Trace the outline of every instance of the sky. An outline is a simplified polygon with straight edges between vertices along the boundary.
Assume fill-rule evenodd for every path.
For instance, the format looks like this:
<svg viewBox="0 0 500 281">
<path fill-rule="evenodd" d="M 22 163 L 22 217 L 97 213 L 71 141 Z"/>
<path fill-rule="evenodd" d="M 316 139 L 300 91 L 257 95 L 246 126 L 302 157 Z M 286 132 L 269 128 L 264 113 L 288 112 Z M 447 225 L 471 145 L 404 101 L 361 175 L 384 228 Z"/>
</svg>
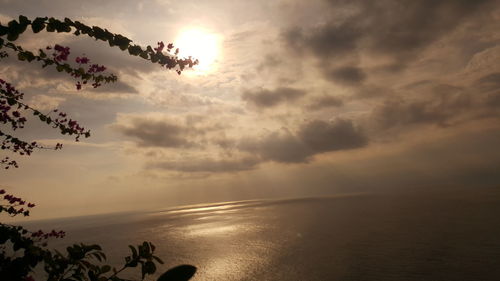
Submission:
<svg viewBox="0 0 500 281">
<path fill-rule="evenodd" d="M 92 136 L 77 143 L 35 120 L 18 132 L 20 137 L 48 144 L 64 143 L 61 151 L 37 151 L 31 157 L 14 156 L 21 168 L 2 171 L 0 185 L 7 190 L 37 204 L 32 218 L 60 217 L 132 210 L 166 208 L 179 205 L 263 198 L 285 198 L 387 190 L 431 189 L 443 186 L 468 186 L 479 188 L 500 185 L 500 121 L 500 2 L 492 0 L 402 0 L 364 1 L 360 0 L 192 1 L 118 1 L 0 0 L 0 22 L 4 24 L 20 15 L 68 18 L 99 26 L 128 37 L 141 46 L 172 42 L 181 48 L 181 55 L 199 56 L 201 65 L 179 75 L 87 37 L 43 32 L 36 34 L 27 31 L 15 42 L 33 50 L 57 43 L 71 48 L 71 58 L 85 54 L 92 62 L 102 64 L 119 77 L 118 83 L 77 91 L 72 78 L 36 64 L 17 61 L 11 57 L 1 61 L 0 78 L 11 82 L 24 92 L 26 101 L 43 110 L 59 108 L 91 130 Z"/>
</svg>

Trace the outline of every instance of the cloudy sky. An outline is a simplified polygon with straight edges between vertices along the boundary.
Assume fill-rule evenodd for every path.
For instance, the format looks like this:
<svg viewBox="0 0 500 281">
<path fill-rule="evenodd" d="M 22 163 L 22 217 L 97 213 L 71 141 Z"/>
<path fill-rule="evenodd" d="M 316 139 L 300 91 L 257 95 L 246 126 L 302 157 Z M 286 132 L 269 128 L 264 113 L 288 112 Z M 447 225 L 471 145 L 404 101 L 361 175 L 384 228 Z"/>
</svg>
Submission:
<svg viewBox="0 0 500 281">
<path fill-rule="evenodd" d="M 106 65 L 120 80 L 97 89 L 86 88 L 78 92 L 71 77 L 11 58 L 1 60 L 0 76 L 25 92 L 27 101 L 42 109 L 60 108 L 91 130 L 92 137 L 76 143 L 34 120 L 18 134 L 27 139 L 49 143 L 63 142 L 62 151 L 37 151 L 32 157 L 16 157 L 21 168 L 2 171 L 0 184 L 5 188 L 38 204 L 36 218 L 78 215 L 127 210 L 157 208 L 196 203 L 265 198 L 316 196 L 340 193 L 412 188 L 428 189 L 440 186 L 491 186 L 500 184 L 500 63 L 500 2 L 492 0 L 391 0 L 369 1 L 358 0 L 194 1 L 68 1 L 56 0 L 18 1 L 1 0 L 0 22 L 4 24 L 21 14 L 32 18 L 40 16 L 66 17 L 122 34 L 145 46 L 162 41 L 184 46 L 184 55 L 198 56 L 202 64 L 194 70 L 178 75 L 85 36 L 25 32 L 17 42 L 32 50 L 56 43 L 71 47 L 71 58 L 84 54 L 94 62 Z"/>
</svg>

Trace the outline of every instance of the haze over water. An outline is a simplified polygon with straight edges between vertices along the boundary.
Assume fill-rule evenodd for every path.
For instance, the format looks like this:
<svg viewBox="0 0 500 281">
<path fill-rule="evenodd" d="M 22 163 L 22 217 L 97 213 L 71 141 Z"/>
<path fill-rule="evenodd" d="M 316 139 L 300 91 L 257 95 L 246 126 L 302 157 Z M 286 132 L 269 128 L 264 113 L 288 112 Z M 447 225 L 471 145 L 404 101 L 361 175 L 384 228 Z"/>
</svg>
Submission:
<svg viewBox="0 0 500 281">
<path fill-rule="evenodd" d="M 500 225 L 497 218 L 500 213 L 500 188 L 483 188 L 479 189 L 440 189 L 422 192 L 413 191 L 403 192 L 343 195 L 332 197 L 273 200 L 258 200 L 193 206 L 147 213 L 121 214 L 35 222 L 30 223 L 29 228 L 40 226 L 62 228 L 69 232 L 66 239 L 50 242 L 55 246 L 67 245 L 73 241 L 82 241 L 88 243 L 100 243 L 109 254 L 110 262 L 119 264 L 128 251 L 127 244 L 151 240 L 157 247 L 157 253 L 166 263 L 161 271 L 176 265 L 188 263 L 199 267 L 194 280 L 433 280 L 500 280 Z"/>
</svg>

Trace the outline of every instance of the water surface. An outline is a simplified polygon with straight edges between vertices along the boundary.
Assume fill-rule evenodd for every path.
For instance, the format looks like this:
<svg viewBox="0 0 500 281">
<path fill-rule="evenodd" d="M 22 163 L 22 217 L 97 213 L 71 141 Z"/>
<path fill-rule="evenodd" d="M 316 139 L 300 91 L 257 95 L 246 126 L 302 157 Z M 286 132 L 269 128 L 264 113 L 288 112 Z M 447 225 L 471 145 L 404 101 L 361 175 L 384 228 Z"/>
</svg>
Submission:
<svg viewBox="0 0 500 281">
<path fill-rule="evenodd" d="M 30 223 L 31 228 L 41 225 L 65 229 L 69 236 L 62 241 L 53 241 L 52 245 L 57 247 L 76 241 L 101 244 L 105 249 L 112 263 L 119 263 L 128 252 L 127 244 L 137 244 L 145 240 L 153 242 L 158 247 L 157 252 L 166 262 L 162 270 L 175 265 L 188 263 L 199 267 L 194 280 L 351 280 L 356 281 L 371 280 L 427 280 L 431 281 L 474 280 L 500 280 L 500 188 L 477 189 L 449 189 L 421 192 L 397 192 L 381 194 L 361 194 L 341 196 L 279 200 L 258 200 L 193 206 L 153 212 L 88 217 Z"/>
</svg>

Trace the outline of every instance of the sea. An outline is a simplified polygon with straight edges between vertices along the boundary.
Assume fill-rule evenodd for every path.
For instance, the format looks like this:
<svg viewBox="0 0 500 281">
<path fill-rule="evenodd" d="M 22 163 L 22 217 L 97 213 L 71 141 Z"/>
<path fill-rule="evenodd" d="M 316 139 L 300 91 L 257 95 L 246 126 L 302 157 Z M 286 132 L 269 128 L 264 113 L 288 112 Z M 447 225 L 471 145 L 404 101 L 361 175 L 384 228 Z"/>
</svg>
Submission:
<svg viewBox="0 0 500 281">
<path fill-rule="evenodd" d="M 500 187 L 482 188 L 430 188 L 347 194 L 306 198 L 292 198 L 213 203 L 146 211 L 28 222 L 24 225 L 31 229 L 63 229 L 68 233 L 66 238 L 49 240 L 50 246 L 63 250 L 68 245 L 78 242 L 101 245 L 108 256 L 108 262 L 118 266 L 130 252 L 127 246 L 149 241 L 156 245 L 156 252 L 165 262 L 151 281 L 167 269 L 177 265 L 188 264 L 196 266 L 197 271 L 192 280 L 217 280 L 238 281 L 242 280 L 367 281 L 381 280 L 416 281 L 443 281 L 466 280 L 475 281 L 500 280 Z M 141 279 L 137 272 L 130 271 L 124 277 Z"/>
</svg>

